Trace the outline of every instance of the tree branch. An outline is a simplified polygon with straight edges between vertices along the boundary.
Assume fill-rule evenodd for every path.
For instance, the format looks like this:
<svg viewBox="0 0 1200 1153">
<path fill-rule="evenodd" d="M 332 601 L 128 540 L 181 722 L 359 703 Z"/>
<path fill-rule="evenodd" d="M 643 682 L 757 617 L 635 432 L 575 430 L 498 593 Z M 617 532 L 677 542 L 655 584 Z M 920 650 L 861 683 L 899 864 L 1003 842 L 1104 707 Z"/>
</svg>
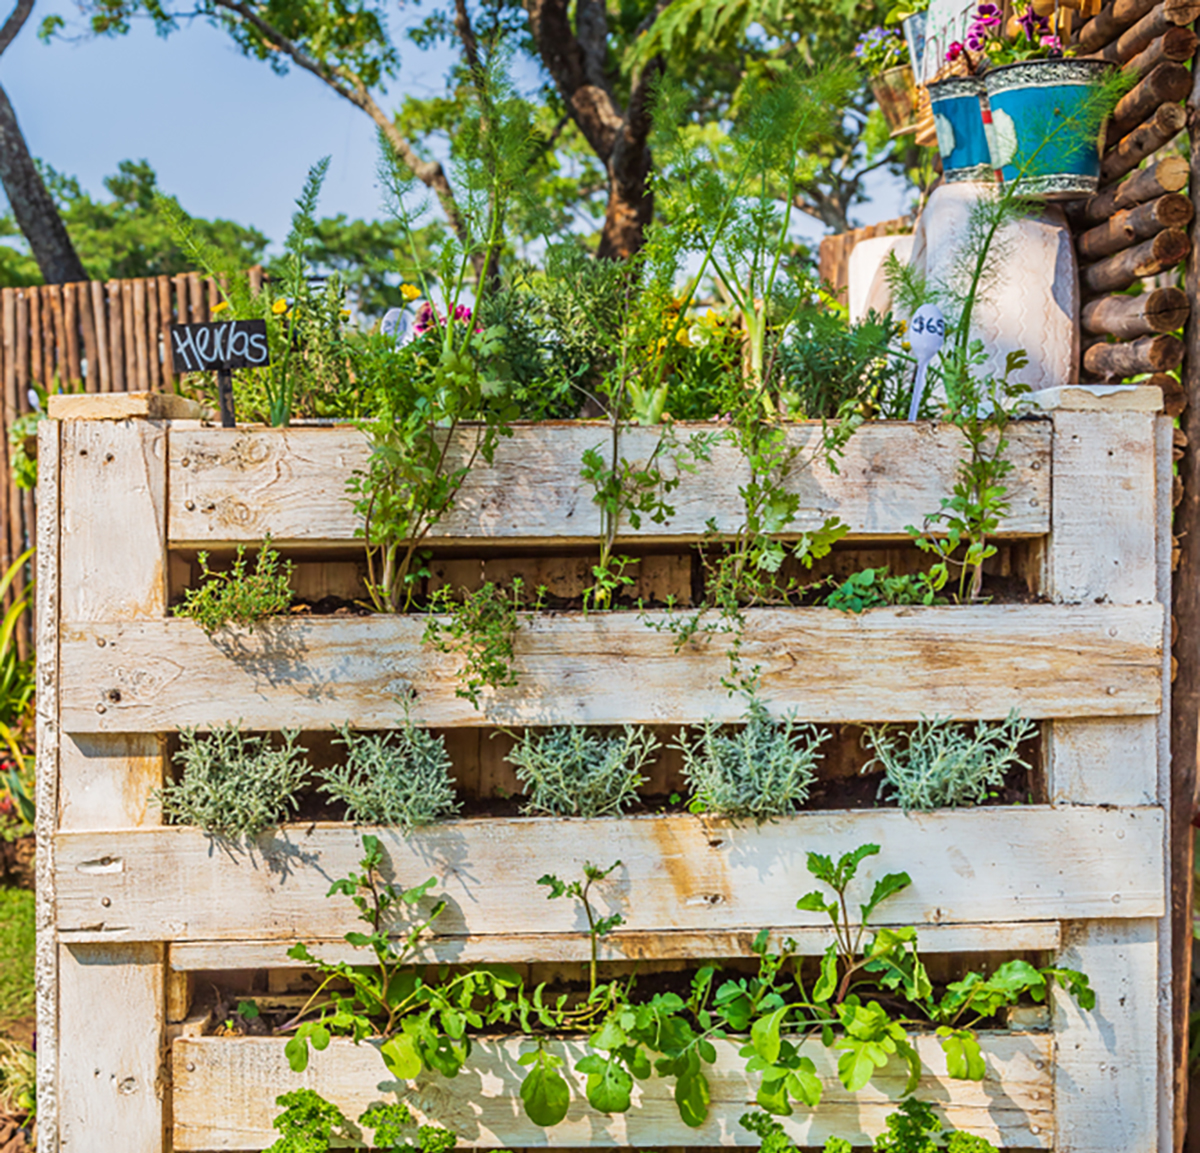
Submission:
<svg viewBox="0 0 1200 1153">
<path fill-rule="evenodd" d="M 18 3 L 0 30 L 0 56 L 5 51 L 24 25 L 32 11 L 34 4 L 34 0 L 18 0 Z"/>
<path fill-rule="evenodd" d="M 388 115 L 379 107 L 361 80 L 344 69 L 331 67 L 309 56 L 296 44 L 258 14 L 250 5 L 239 0 L 214 0 L 215 6 L 233 13 L 254 27 L 275 50 L 285 55 L 297 66 L 315 76 L 337 93 L 370 116 L 397 155 L 419 180 L 433 191 L 451 226 L 461 242 L 469 245 L 470 235 L 456 202 L 453 191 L 442 164 L 422 158 Z"/>
</svg>

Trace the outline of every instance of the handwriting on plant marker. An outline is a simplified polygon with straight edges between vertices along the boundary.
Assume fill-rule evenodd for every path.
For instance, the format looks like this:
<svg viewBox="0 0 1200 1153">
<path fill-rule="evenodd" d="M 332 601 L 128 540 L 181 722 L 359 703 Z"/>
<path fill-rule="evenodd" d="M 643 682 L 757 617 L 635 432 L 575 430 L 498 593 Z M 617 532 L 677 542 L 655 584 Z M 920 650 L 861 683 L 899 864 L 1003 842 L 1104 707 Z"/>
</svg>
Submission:
<svg viewBox="0 0 1200 1153">
<path fill-rule="evenodd" d="M 917 361 L 917 370 L 908 421 L 915 421 L 926 390 L 927 371 L 929 365 L 944 343 L 946 327 L 942 312 L 933 304 L 924 304 L 915 312 L 910 323 L 909 338 L 913 353 Z"/>
<path fill-rule="evenodd" d="M 170 330 L 171 347 L 174 370 L 178 373 L 265 367 L 270 364 L 270 352 L 265 319 L 177 325 L 173 324 Z"/>
</svg>

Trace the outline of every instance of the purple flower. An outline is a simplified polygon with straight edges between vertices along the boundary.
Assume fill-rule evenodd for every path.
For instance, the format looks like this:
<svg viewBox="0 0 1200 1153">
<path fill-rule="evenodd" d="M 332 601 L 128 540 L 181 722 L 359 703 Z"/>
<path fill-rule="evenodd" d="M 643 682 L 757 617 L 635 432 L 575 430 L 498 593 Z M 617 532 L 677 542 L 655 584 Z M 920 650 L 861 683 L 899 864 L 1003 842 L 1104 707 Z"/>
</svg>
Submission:
<svg viewBox="0 0 1200 1153">
<path fill-rule="evenodd" d="M 1037 43 L 1039 36 L 1048 35 L 1050 31 L 1049 21 L 1044 17 L 1039 16 L 1034 12 L 1032 4 L 1029 4 L 1023 13 L 1017 17 L 1018 22 L 1025 34 L 1028 41 Z"/>
</svg>

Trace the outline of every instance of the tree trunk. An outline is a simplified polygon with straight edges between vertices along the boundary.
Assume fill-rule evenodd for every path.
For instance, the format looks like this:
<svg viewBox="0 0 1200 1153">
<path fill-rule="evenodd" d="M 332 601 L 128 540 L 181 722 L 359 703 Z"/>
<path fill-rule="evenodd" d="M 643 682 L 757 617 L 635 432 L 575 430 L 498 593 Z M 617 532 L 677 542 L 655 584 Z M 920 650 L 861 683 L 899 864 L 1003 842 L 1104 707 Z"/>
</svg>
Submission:
<svg viewBox="0 0 1200 1153">
<path fill-rule="evenodd" d="M 75 250 L 55 204 L 44 184 L 31 156 L 6 93 L 0 86 L 0 178 L 17 224 L 28 243 L 46 283 L 76 282 L 89 279 Z M 21 0 L 0 30 L 0 55 L 6 49 L 26 21 L 33 7 L 33 0 Z"/>
</svg>

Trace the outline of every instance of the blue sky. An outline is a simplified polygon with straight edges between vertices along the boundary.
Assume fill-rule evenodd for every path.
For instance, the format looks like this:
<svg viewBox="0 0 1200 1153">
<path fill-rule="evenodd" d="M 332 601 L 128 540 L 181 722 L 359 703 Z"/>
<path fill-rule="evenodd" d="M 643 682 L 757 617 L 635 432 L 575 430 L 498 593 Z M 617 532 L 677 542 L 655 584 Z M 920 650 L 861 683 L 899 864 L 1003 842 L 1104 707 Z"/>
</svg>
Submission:
<svg viewBox="0 0 1200 1153">
<path fill-rule="evenodd" d="M 257 227 L 278 243 L 286 233 L 293 203 L 308 167 L 326 153 L 333 157 L 320 208 L 322 214 L 370 218 L 380 215 L 374 126 L 364 114 L 307 74 L 295 71 L 279 78 L 262 62 L 244 58 L 225 34 L 197 21 L 163 40 L 144 22 L 123 38 L 42 44 L 35 36 L 35 25 L 56 10 L 69 22 L 76 18 L 71 6 L 54 3 L 36 6 L 29 23 L 3 56 L 3 82 L 33 153 L 68 175 L 76 176 L 93 195 L 104 196 L 102 181 L 122 159 L 147 159 L 158 173 L 160 186 L 194 215 L 228 218 Z M 404 93 L 428 95 L 441 91 L 450 56 L 447 50 L 423 52 L 404 42 L 402 73 L 381 103 L 400 102 Z M 875 200 L 856 213 L 864 223 L 890 218 L 901 210 L 895 187 L 886 178 L 874 185 Z M 810 235 L 822 234 L 815 221 Z"/>
</svg>

